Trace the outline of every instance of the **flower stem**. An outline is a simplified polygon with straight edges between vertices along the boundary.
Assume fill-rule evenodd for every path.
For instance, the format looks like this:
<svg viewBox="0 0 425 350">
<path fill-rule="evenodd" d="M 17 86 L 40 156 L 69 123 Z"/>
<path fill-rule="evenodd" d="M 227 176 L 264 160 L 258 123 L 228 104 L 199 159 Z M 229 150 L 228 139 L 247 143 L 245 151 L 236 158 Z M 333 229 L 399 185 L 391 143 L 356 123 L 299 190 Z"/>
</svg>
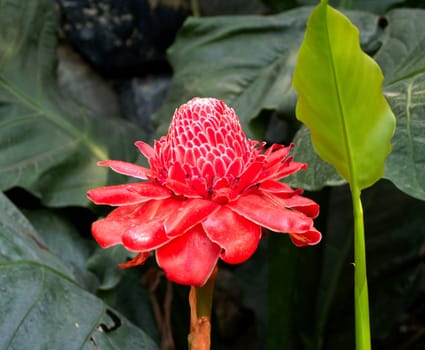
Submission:
<svg viewBox="0 0 425 350">
<path fill-rule="evenodd" d="M 364 229 L 363 210 L 361 200 L 360 191 L 356 186 L 352 186 L 351 190 L 352 194 L 354 221 L 354 256 L 355 260 L 354 283 L 355 305 L 355 323 L 356 345 L 356 350 L 371 350 L 370 326 L 369 311 L 368 290 L 366 270 L 365 240 Z"/>
<path fill-rule="evenodd" d="M 192 286 L 189 294 L 190 316 L 191 314 L 190 327 L 190 333 L 188 337 L 189 350 L 210 350 L 211 318 L 212 300 L 213 296 L 214 284 L 217 272 L 217 266 L 215 269 L 204 286 L 198 287 Z"/>
</svg>

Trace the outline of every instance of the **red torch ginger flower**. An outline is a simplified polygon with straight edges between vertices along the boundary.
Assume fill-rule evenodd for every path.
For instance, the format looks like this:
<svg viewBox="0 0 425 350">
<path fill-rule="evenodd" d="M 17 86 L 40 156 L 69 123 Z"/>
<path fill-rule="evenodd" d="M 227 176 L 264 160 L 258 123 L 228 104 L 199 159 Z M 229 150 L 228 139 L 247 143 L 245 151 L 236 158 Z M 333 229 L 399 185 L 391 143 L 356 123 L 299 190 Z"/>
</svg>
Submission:
<svg viewBox="0 0 425 350">
<path fill-rule="evenodd" d="M 176 110 L 167 135 L 155 142 L 154 147 L 140 141 L 134 143 L 149 162 L 150 168 L 116 160 L 101 161 L 97 164 L 109 167 L 116 172 L 146 181 L 94 189 L 88 192 L 88 196 L 94 203 L 118 206 L 105 218 L 93 223 L 92 232 L 95 239 L 104 248 L 120 244 L 130 251 L 139 253 L 133 260 L 121 266 L 126 267 L 143 263 L 152 251 L 156 252 L 157 263 L 165 272 L 168 279 L 181 284 L 201 286 L 208 280 L 219 258 L 228 263 L 233 264 L 244 262 L 255 252 L 262 234 L 262 227 L 275 231 L 287 233 L 296 246 L 315 245 L 321 240 L 321 234 L 313 227 L 313 219 L 319 214 L 319 206 L 311 200 L 301 196 L 301 191 L 293 189 L 278 180 L 301 169 L 307 168 L 305 164 L 293 161 L 289 154 L 291 147 L 275 144 L 265 150 L 265 143 L 247 139 L 233 109 L 226 106 L 222 101 L 210 98 L 194 98 Z"/>
</svg>

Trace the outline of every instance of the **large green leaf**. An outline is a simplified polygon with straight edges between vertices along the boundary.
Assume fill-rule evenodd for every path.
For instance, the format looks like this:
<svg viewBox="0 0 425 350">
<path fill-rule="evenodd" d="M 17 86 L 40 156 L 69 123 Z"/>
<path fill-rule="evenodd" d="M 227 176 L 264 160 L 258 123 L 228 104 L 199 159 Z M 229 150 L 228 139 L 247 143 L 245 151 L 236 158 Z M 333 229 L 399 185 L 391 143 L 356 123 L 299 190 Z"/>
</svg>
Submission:
<svg viewBox="0 0 425 350">
<path fill-rule="evenodd" d="M 0 307 L 4 315 L 0 320 L 0 349 L 69 349 L 157 349 L 156 345 L 144 332 L 134 326 L 119 314 L 109 308 L 100 300 L 60 274 L 48 268 L 27 262 L 12 264 L 0 264 L 0 282 L 2 286 L 0 293 Z"/>
<path fill-rule="evenodd" d="M 169 122 L 176 107 L 195 96 L 209 96 L 222 99 L 234 109 L 240 118 L 245 131 L 250 135 L 264 137 L 252 124 L 252 120 L 258 116 L 262 110 L 277 110 L 281 116 L 292 118 L 294 114 L 296 96 L 291 86 L 292 74 L 299 46 L 303 37 L 307 18 L 312 8 L 300 8 L 270 16 L 235 16 L 204 18 L 188 18 L 173 45 L 169 50 L 169 59 L 175 72 L 165 104 L 155 116 L 156 121 L 159 125 L 158 134 L 166 133 Z M 350 18 L 362 28 L 362 43 L 367 46 L 374 42 L 377 36 L 376 16 L 366 13 L 350 12 Z"/>
<path fill-rule="evenodd" d="M 133 325 L 117 312 L 110 308 L 101 300 L 81 287 L 74 279 L 74 269 L 66 258 L 62 264 L 60 256 L 56 257 L 30 224 L 4 195 L 0 194 L 0 309 L 4 315 L 0 319 L 0 349 L 105 349 L 157 349 L 156 345 L 144 332 Z M 67 244 L 73 244 L 66 238 Z M 46 226 L 39 223 L 40 227 Z"/>
<path fill-rule="evenodd" d="M 0 263 L 7 263 L 11 261 L 29 261 L 49 267 L 54 270 L 61 272 L 65 275 L 74 277 L 70 269 L 62 263 L 60 259 L 49 253 L 44 242 L 29 222 L 15 206 L 0 192 Z"/>
<path fill-rule="evenodd" d="M 419 9 L 398 9 L 390 12 L 383 18 L 386 22 L 386 28 L 383 40 L 383 44 L 375 58 L 380 65 L 386 78 L 384 84 L 387 88 L 393 84 L 407 80 L 425 72 L 425 24 L 424 20 L 425 14 L 425 10 Z"/>
<path fill-rule="evenodd" d="M 425 143 L 422 136 L 425 131 L 424 115 L 425 115 L 424 81 L 425 61 L 425 10 L 400 9 L 391 11 L 382 22 L 385 26 L 385 32 L 382 38 L 383 44 L 375 56 L 385 75 L 383 86 L 384 94 L 391 106 L 397 120 L 397 126 L 392 142 L 392 151 L 386 160 L 384 177 L 390 180 L 402 191 L 414 197 L 425 200 L 425 163 Z M 298 159 L 309 162 L 309 169 L 296 175 L 291 181 L 293 185 L 307 188 L 312 190 L 321 188 L 327 185 L 335 186 L 337 178 L 327 171 L 327 166 L 316 154 L 313 150 L 306 130 L 301 129 L 294 140 Z"/>
<path fill-rule="evenodd" d="M 345 16 L 328 6 L 326 1 L 321 1 L 310 16 L 304 41 L 299 52 L 297 65 L 294 72 L 294 88 L 298 91 L 297 118 L 306 124 L 311 132 L 313 146 L 321 158 L 333 165 L 342 177 L 360 190 L 371 185 L 381 178 L 384 172 L 384 161 L 391 148 L 390 139 L 394 132 L 395 120 L 391 110 L 382 93 L 383 76 L 378 65 L 360 49 L 358 30 Z"/>
<path fill-rule="evenodd" d="M 385 75 L 384 90 L 397 118 L 397 128 L 393 140 L 393 150 L 386 162 L 385 177 L 390 180 L 401 190 L 414 197 L 425 200 L 425 140 L 424 136 L 425 132 L 425 11 L 417 9 L 413 10 L 394 10 L 386 16 L 388 24 L 383 46 L 376 56 L 377 61 L 383 69 Z"/>
<path fill-rule="evenodd" d="M 194 96 L 209 96 L 222 99 L 234 109 L 240 118 L 246 132 L 250 134 L 249 125 L 250 120 L 257 116 L 261 109 L 277 109 L 282 99 L 282 93 L 296 101 L 291 86 L 291 76 L 287 73 L 292 71 L 296 58 L 296 49 L 302 39 L 305 25 L 310 9 L 300 8 L 271 17 L 253 16 L 203 18 L 188 18 L 169 52 L 169 59 L 174 69 L 175 73 L 165 105 L 158 114 L 159 118 L 169 121 L 175 108 Z M 165 131 L 164 126 L 159 132 Z"/>
<path fill-rule="evenodd" d="M 96 243 L 90 238 L 83 238 L 76 229 L 74 224 L 60 211 L 51 209 L 36 209 L 34 210 L 25 210 L 23 213 L 30 222 L 33 228 L 27 228 L 37 233 L 38 236 L 53 255 L 59 257 L 63 263 L 71 273 L 75 281 L 81 286 L 88 290 L 93 292 L 97 289 L 99 284 L 98 280 L 93 273 L 87 270 L 86 263 Z"/>
<path fill-rule="evenodd" d="M 136 153 L 131 144 L 142 135 L 137 135 L 137 128 L 131 127 L 123 121 L 109 119 L 104 116 L 96 116 L 81 105 L 71 100 L 59 90 L 56 80 L 56 20 L 51 0 L 36 0 L 32 1 L 18 0 L 14 1 L 0 0 L 0 189 L 4 190 L 17 186 L 23 187 L 43 199 L 45 203 L 56 206 L 69 205 L 87 205 L 85 194 L 87 189 L 104 185 L 107 181 L 107 170 L 96 167 L 96 161 L 109 158 L 128 159 L 135 159 Z"/>
</svg>

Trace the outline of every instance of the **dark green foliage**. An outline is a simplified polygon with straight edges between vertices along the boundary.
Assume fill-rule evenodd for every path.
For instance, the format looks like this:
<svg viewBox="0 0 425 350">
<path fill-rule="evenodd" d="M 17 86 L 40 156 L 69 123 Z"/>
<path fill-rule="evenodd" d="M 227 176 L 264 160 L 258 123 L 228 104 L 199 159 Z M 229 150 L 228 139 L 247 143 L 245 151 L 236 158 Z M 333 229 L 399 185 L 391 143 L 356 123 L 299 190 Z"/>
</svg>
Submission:
<svg viewBox="0 0 425 350">
<path fill-rule="evenodd" d="M 111 158 L 134 161 L 138 158 L 133 141 L 153 139 L 137 127 L 117 118 L 96 115 L 67 96 L 59 89 L 56 76 L 56 18 L 50 0 L 0 0 L 0 187 L 10 198 L 0 195 L 0 310 L 5 317 L 0 317 L 0 349 L 156 349 L 159 333 L 152 306 L 153 293 L 162 309 L 166 290 L 164 278 L 152 293 L 143 279 L 155 264 L 153 258 L 145 268 L 120 271 L 116 265 L 131 255 L 120 248 L 100 250 L 90 236 L 90 224 L 98 215 L 87 208 L 86 189 L 127 181 L 96 165 L 96 161 Z M 274 11 L 292 9 L 275 15 L 187 19 L 168 55 L 175 74 L 168 96 L 160 111 L 152 117 L 157 127 L 156 137 L 165 133 L 175 107 L 194 96 L 213 96 L 222 99 L 236 110 L 247 133 L 252 137 L 288 143 L 293 139 L 295 160 L 309 163 L 308 170 L 287 180 L 292 186 L 305 188 L 322 205 L 318 225 L 323 234 L 323 242 L 315 247 L 295 249 L 286 237 L 270 233 L 253 259 L 240 266 L 229 268 L 241 291 L 240 303 L 253 314 L 260 349 L 300 349 L 353 349 L 352 320 L 352 231 L 351 204 L 344 182 L 329 165 L 320 160 L 312 150 L 308 131 L 294 119 L 296 96 L 291 87 L 292 74 L 308 15 L 316 1 L 265 1 Z M 385 74 L 384 93 L 397 117 L 397 127 L 393 142 L 393 151 L 386 162 L 384 179 L 364 193 L 372 326 L 374 342 L 385 340 L 411 304 L 420 288 L 420 254 L 425 235 L 425 141 L 425 79 L 424 10 L 390 9 L 396 6 L 423 6 L 421 1 L 351 1 L 333 2 L 351 11 L 345 12 L 359 29 L 362 47 L 377 60 Z M 177 286 L 173 289 L 172 322 L 177 349 L 184 349 L 188 327 L 187 288 Z M 217 331 L 212 344 L 224 343 Z M 24 201 L 21 193 L 32 193 Z"/>
</svg>

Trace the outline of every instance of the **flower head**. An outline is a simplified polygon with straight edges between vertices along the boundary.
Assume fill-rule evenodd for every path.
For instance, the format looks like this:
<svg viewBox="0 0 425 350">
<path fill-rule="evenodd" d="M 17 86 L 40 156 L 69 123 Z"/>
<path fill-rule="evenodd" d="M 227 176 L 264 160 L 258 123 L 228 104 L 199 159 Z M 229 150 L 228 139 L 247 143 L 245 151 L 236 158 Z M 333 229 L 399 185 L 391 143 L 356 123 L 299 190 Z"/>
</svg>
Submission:
<svg viewBox="0 0 425 350">
<path fill-rule="evenodd" d="M 302 190 L 295 190 L 278 180 L 301 169 L 307 168 L 305 164 L 293 161 L 289 154 L 291 147 L 275 144 L 266 149 L 264 143 L 247 139 L 233 110 L 219 100 L 210 98 L 194 98 L 176 110 L 167 135 L 155 142 L 154 147 L 140 141 L 135 143 L 139 150 L 148 160 L 150 168 L 116 160 L 101 161 L 97 164 L 110 167 L 116 172 L 144 180 L 139 182 L 90 190 L 87 197 L 95 203 L 117 206 L 106 218 L 94 222 L 92 229 L 93 237 L 104 248 L 119 244 L 131 251 L 139 253 L 133 260 L 121 265 L 125 267 L 142 264 L 153 250 L 156 254 L 156 260 L 169 279 L 178 283 L 190 285 L 203 285 L 211 274 L 219 258 L 230 264 L 240 263 L 246 260 L 255 252 L 262 234 L 262 226 L 274 231 L 288 233 L 294 245 L 301 246 L 318 244 L 322 235 L 313 227 L 313 220 L 319 213 L 319 206 L 310 199 L 301 196 Z"/>
</svg>

